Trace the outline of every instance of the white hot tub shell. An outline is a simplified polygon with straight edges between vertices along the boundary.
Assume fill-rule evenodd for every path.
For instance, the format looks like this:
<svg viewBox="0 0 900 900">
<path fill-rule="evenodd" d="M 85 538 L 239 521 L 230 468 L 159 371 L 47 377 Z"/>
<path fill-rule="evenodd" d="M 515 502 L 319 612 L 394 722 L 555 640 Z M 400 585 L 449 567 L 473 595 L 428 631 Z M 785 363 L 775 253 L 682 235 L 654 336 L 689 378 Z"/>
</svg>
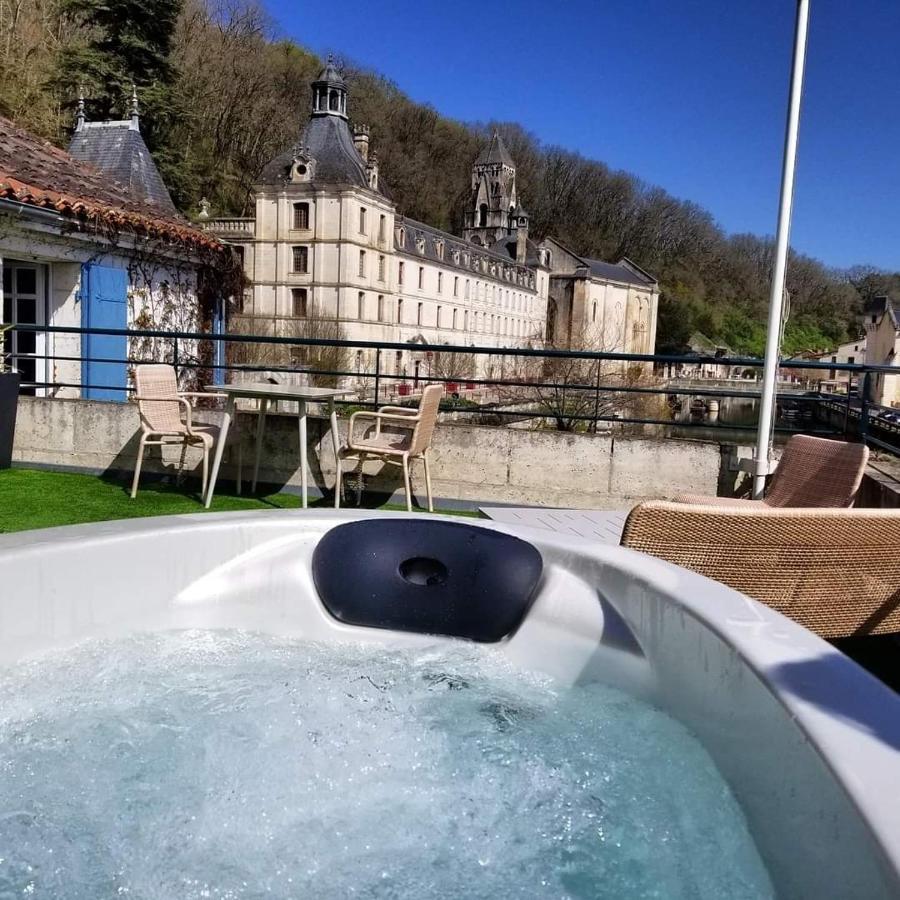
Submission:
<svg viewBox="0 0 900 900">
<path fill-rule="evenodd" d="M 481 524 L 525 539 L 541 552 L 545 571 L 528 615 L 513 636 L 484 650 L 503 653 L 521 667 L 543 671 L 566 684 L 600 679 L 657 705 L 685 724 L 702 742 L 739 799 L 779 897 L 887 898 L 900 896 L 900 698 L 829 645 L 775 612 L 719 584 L 638 553 L 553 534 Z M 5 665 L 91 638 L 114 637 L 138 631 L 192 628 L 239 628 L 327 642 L 369 642 L 384 645 L 427 645 L 449 639 L 348 626 L 332 618 L 318 601 L 311 574 L 311 556 L 322 534 L 339 524 L 390 513 L 274 511 L 173 517 L 44 530 L 0 537 L 0 664 Z"/>
</svg>

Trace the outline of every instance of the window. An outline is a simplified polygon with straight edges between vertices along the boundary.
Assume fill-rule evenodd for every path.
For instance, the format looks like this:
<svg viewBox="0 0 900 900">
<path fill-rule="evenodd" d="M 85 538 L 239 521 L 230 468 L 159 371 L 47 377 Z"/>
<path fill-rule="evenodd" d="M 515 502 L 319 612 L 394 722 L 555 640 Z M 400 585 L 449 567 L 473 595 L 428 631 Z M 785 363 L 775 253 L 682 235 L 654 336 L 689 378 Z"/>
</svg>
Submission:
<svg viewBox="0 0 900 900">
<path fill-rule="evenodd" d="M 452 327 L 455 331 L 458 327 L 458 311 L 455 307 L 452 312 Z"/>
<path fill-rule="evenodd" d="M 399 261 L 398 270 L 398 283 L 401 287 L 404 283 L 404 263 Z"/>
<path fill-rule="evenodd" d="M 357 309 L 355 318 L 360 320 L 364 319 L 365 309 L 365 293 L 359 291 L 357 301 Z"/>
<path fill-rule="evenodd" d="M 441 321 L 442 307 L 438 305 L 436 312 L 436 327 L 441 328 Z"/>
<path fill-rule="evenodd" d="M 359 211 L 359 232 L 362 234 L 366 234 L 367 230 L 367 211 L 365 207 L 361 207 Z"/>
<path fill-rule="evenodd" d="M 381 214 L 379 219 L 378 242 L 383 243 L 385 239 L 386 223 L 386 216 Z"/>
<path fill-rule="evenodd" d="M 598 302 L 594 301 L 592 307 L 592 323 L 596 322 L 597 312 L 597 303 Z"/>
<path fill-rule="evenodd" d="M 468 331 L 468 314 L 469 316 L 468 310 L 465 310 L 463 314 L 463 330 Z"/>
<path fill-rule="evenodd" d="M 424 267 L 420 266 L 418 272 L 418 287 L 421 291 L 424 286 L 424 274 L 425 272 Z"/>
<path fill-rule="evenodd" d="M 293 204 L 293 230 L 305 230 L 309 228 L 309 204 L 305 202 Z"/>
<path fill-rule="evenodd" d="M 393 374 L 399 375 L 401 374 L 402 366 L 402 351 L 397 351 L 395 358 L 395 373 Z"/>
<path fill-rule="evenodd" d="M 855 364 L 855 357 L 853 356 L 849 356 L 848 359 L 848 364 Z"/>
<path fill-rule="evenodd" d="M 465 282 L 464 295 L 464 299 L 470 299 L 470 282 L 467 278 Z"/>
<path fill-rule="evenodd" d="M 398 298 L 397 305 L 397 322 L 402 323 L 403 298 Z"/>
<path fill-rule="evenodd" d="M 405 247 L 405 229 L 401 227 L 398 231 L 398 242 L 400 247 L 403 248 Z"/>
<path fill-rule="evenodd" d="M 298 289 L 292 289 L 291 293 L 292 301 L 292 316 L 300 318 L 304 318 L 308 315 L 307 308 L 307 290 L 303 288 Z"/>
<path fill-rule="evenodd" d="M 377 300 L 377 317 L 378 321 L 385 321 L 384 312 L 384 295 L 378 295 Z"/>
<path fill-rule="evenodd" d="M 437 288 L 437 292 L 440 293 L 442 292 L 443 277 L 443 273 L 439 272 L 438 273 Z"/>
<path fill-rule="evenodd" d="M 365 277 L 366 273 L 366 253 L 364 250 L 360 250 L 359 255 L 359 260 L 358 275 L 361 277 Z"/>
<path fill-rule="evenodd" d="M 421 326 L 423 319 L 423 303 L 419 302 L 417 306 L 417 324 Z"/>
<path fill-rule="evenodd" d="M 295 273 L 308 273 L 308 262 L 309 248 L 305 246 L 297 246 L 292 248 L 292 261 L 293 267 L 292 271 Z"/>
<path fill-rule="evenodd" d="M 379 281 L 384 282 L 385 280 L 385 257 L 382 255 L 380 255 L 378 261 L 378 277 Z"/>
<path fill-rule="evenodd" d="M 458 286 L 459 280 L 458 276 L 454 276 L 453 289 L 453 296 L 458 298 Z"/>
</svg>

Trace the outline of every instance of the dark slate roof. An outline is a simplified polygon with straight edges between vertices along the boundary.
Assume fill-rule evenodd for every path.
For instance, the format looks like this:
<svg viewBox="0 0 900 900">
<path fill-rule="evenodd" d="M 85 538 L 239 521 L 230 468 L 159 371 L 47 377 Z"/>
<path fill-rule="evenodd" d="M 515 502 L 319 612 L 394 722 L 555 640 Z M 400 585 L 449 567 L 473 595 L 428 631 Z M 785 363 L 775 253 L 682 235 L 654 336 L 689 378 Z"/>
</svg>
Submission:
<svg viewBox="0 0 900 900">
<path fill-rule="evenodd" d="M 365 162 L 355 147 L 348 123 L 343 117 L 335 115 L 318 115 L 310 118 L 297 144 L 276 157 L 264 167 L 257 181 L 261 184 L 278 184 L 288 177 L 295 154 L 302 151 L 315 159 L 315 183 L 334 184 L 348 184 L 369 189 Z M 379 193 L 387 197 L 389 193 L 379 176 Z"/>
<path fill-rule="evenodd" d="M 479 154 L 475 161 L 475 165 L 503 164 L 514 167 L 515 164 L 502 139 L 497 131 L 495 131 L 488 146 L 483 150 Z"/>
<path fill-rule="evenodd" d="M 583 258 L 590 270 L 592 275 L 612 281 L 643 286 L 653 286 L 657 282 L 651 277 L 636 270 L 622 261 L 616 264 L 588 258 Z"/>
<path fill-rule="evenodd" d="M 517 237 L 514 232 L 496 241 L 491 247 L 491 251 L 507 256 L 514 261 L 517 259 Z M 534 268 L 542 265 L 539 250 L 539 246 L 530 239 L 526 239 L 526 259 L 525 264 L 530 267 Z"/>
<path fill-rule="evenodd" d="M 473 273 L 478 277 L 485 279 L 490 278 L 498 282 L 513 283 L 503 276 L 503 270 L 507 268 L 511 274 L 523 269 L 515 263 L 515 241 L 513 237 L 513 252 L 511 258 L 506 250 L 500 251 L 481 247 L 449 233 L 404 216 L 396 215 L 395 220 L 395 249 L 398 254 L 415 259 L 427 259 L 452 269 Z M 489 266 L 494 263 L 497 270 L 494 274 L 482 271 L 476 264 L 480 259 L 486 259 Z M 405 231 L 405 245 L 401 247 L 396 237 L 401 226 Z M 436 243 L 443 240 L 444 246 L 443 256 L 439 255 Z M 416 241 L 424 241 L 423 252 L 419 252 Z M 454 261 L 458 253 L 459 262 Z M 464 261 L 469 258 L 469 265 Z"/>
<path fill-rule="evenodd" d="M 117 229 L 126 228 L 135 233 L 179 242 L 189 247 L 221 250 L 223 245 L 213 237 L 187 225 L 181 217 L 158 210 L 94 167 L 77 159 L 0 116 L 0 199 L 7 199 L 55 212 L 77 223 L 91 226 L 97 221 Z"/>
<path fill-rule="evenodd" d="M 345 82 L 335 66 L 331 57 L 329 57 L 325 66 L 320 72 L 313 84 L 320 83 L 324 83 L 335 86 L 346 87 Z"/>
<path fill-rule="evenodd" d="M 890 316 L 900 328 L 900 302 L 895 301 L 887 296 L 878 296 L 871 299 L 864 309 L 863 314 L 867 319 L 870 316 L 880 317 L 886 314 Z"/>
<path fill-rule="evenodd" d="M 153 205 L 158 212 L 170 216 L 178 215 L 170 196 L 139 130 L 128 121 L 86 123 L 74 134 L 69 147 L 69 153 L 78 160 L 92 165 L 127 189 L 131 195 Z"/>
</svg>

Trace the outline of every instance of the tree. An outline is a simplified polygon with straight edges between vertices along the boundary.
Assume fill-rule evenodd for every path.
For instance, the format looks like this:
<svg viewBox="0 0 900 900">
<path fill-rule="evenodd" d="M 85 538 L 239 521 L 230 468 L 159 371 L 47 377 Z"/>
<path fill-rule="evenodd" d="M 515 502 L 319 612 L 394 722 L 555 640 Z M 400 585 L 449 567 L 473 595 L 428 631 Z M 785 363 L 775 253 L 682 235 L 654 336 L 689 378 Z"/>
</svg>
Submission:
<svg viewBox="0 0 900 900">
<path fill-rule="evenodd" d="M 652 386 L 654 381 L 648 367 L 644 365 L 627 367 L 621 361 L 579 356 L 577 350 L 561 356 L 519 356 L 506 359 L 506 371 L 502 380 L 515 383 L 498 388 L 503 404 L 518 404 L 552 422 L 556 430 L 566 432 L 597 430 L 599 420 L 614 418 L 625 413 L 638 417 L 647 404 L 640 396 L 620 389 Z M 601 334 L 586 327 L 573 344 L 588 352 L 600 354 L 609 351 Z M 549 350 L 568 349 L 550 344 L 545 347 Z"/>
<path fill-rule="evenodd" d="M 239 367 L 246 367 L 256 371 L 271 369 L 277 381 L 289 374 L 280 370 L 291 370 L 306 374 L 309 384 L 322 387 L 336 387 L 343 374 L 349 373 L 351 353 L 347 347 L 340 346 L 279 343 L 261 343 L 247 341 L 230 343 L 230 364 Z M 312 303 L 305 317 L 290 317 L 236 314 L 230 317 L 229 331 L 234 334 L 252 336 L 288 338 L 317 341 L 346 341 L 346 334 L 339 320 L 326 315 L 318 304 Z"/>
</svg>

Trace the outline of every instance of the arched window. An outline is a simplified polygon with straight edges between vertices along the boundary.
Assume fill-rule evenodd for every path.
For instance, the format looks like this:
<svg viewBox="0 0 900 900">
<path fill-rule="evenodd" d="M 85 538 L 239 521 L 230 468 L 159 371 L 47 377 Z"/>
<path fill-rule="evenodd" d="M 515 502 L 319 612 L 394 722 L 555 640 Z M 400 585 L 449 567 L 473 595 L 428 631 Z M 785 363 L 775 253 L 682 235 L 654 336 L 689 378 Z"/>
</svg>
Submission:
<svg viewBox="0 0 900 900">
<path fill-rule="evenodd" d="M 337 91 L 331 90 L 329 97 L 329 110 L 334 111 L 339 111 L 339 95 Z"/>
<path fill-rule="evenodd" d="M 484 203 L 482 203 L 479 208 L 479 227 L 486 227 L 487 225 L 488 206 Z"/>
</svg>

